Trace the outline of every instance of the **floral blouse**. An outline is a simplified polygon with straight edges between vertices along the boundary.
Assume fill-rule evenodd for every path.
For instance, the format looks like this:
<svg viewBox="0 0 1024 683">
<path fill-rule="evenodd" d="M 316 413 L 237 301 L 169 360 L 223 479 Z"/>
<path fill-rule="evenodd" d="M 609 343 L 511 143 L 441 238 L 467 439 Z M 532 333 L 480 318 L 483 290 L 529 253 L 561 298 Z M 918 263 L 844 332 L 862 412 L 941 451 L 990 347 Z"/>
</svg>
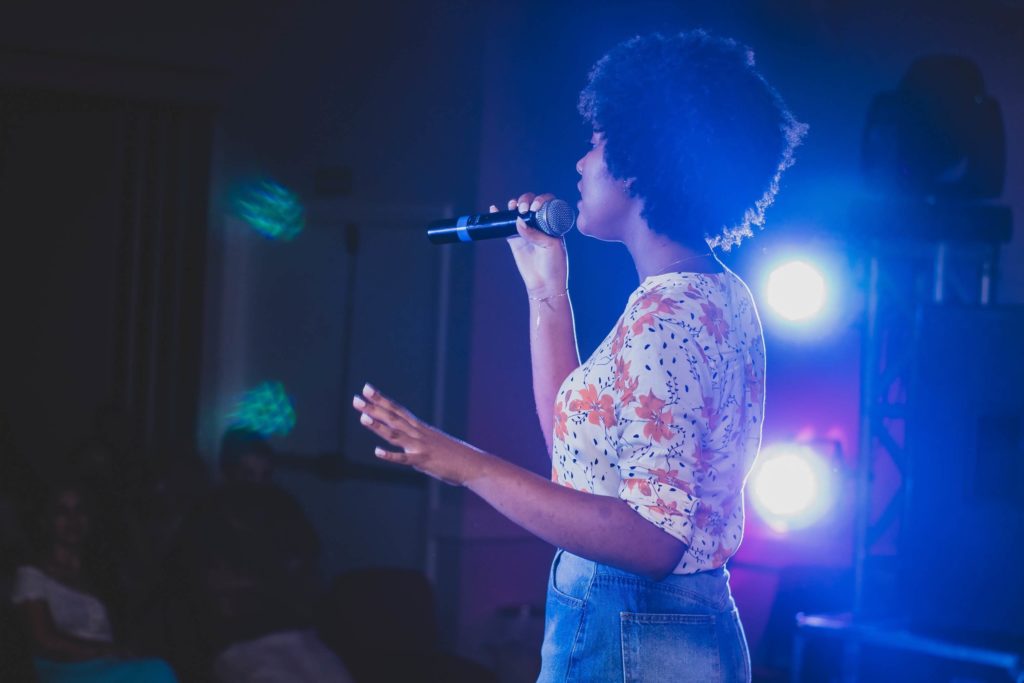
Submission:
<svg viewBox="0 0 1024 683">
<path fill-rule="evenodd" d="M 740 545 L 744 523 L 743 486 L 760 446 L 765 363 L 761 325 L 749 289 L 735 274 L 727 271 L 719 274 L 669 273 L 647 278 L 630 297 L 624 314 L 589 359 L 565 378 L 555 401 L 552 480 L 568 487 L 600 495 L 619 496 L 643 517 L 689 546 L 673 573 L 687 574 L 721 567 Z"/>
</svg>

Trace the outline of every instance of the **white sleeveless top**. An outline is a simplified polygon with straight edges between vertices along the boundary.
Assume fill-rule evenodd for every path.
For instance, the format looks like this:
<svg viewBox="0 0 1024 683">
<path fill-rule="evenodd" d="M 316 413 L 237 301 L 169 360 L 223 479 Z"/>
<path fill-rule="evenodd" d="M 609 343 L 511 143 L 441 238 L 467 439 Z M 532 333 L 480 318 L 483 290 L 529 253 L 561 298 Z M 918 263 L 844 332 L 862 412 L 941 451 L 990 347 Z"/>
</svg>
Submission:
<svg viewBox="0 0 1024 683">
<path fill-rule="evenodd" d="M 43 601 L 47 603 L 56 627 L 66 634 L 86 640 L 109 642 L 113 641 L 112 630 L 105 606 L 97 597 L 73 589 L 57 581 L 34 566 L 24 565 L 17 569 L 12 590 L 11 600 L 15 604 L 32 601 Z"/>
</svg>

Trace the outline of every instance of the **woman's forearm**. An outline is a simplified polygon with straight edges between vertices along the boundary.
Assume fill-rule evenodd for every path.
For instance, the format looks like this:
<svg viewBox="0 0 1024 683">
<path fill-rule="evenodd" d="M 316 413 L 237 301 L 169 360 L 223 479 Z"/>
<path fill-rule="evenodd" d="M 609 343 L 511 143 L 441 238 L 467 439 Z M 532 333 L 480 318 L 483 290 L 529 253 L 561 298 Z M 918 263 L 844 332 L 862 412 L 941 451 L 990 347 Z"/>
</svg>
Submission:
<svg viewBox="0 0 1024 683">
<path fill-rule="evenodd" d="M 585 558 L 658 580 L 671 573 L 686 549 L 683 543 L 644 519 L 619 498 L 592 494 L 563 487 L 491 454 L 481 454 L 480 468 L 464 483 L 467 487 L 516 524 L 551 544 Z"/>
<path fill-rule="evenodd" d="M 572 306 L 567 292 L 551 292 L 530 293 L 530 341 L 533 390 L 537 412 L 549 457 L 552 451 L 554 402 L 563 381 L 580 363 L 575 333 Z"/>
<path fill-rule="evenodd" d="M 361 395 L 353 397 L 353 407 L 362 413 L 359 423 L 399 450 L 377 447 L 374 454 L 382 460 L 412 467 L 442 481 L 467 487 L 512 521 L 545 541 L 586 558 L 656 579 L 662 578 L 674 569 L 686 548 L 685 544 L 642 517 L 620 498 L 581 492 L 558 485 L 543 477 L 476 448 L 425 423 L 403 407 L 367 383 Z"/>
<path fill-rule="evenodd" d="M 115 647 L 109 642 L 84 639 L 62 632 L 55 626 L 48 604 L 42 600 L 32 600 L 17 604 L 17 609 L 34 645 L 34 649 L 45 658 L 66 662 L 83 661 L 112 655 Z"/>
</svg>

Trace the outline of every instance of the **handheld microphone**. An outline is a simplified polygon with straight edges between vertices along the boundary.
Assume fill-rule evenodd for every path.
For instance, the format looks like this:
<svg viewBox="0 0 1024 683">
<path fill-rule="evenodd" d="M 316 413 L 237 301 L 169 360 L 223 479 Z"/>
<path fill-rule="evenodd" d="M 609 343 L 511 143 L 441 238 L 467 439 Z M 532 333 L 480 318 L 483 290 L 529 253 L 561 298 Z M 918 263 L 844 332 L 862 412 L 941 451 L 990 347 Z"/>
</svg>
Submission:
<svg viewBox="0 0 1024 683">
<path fill-rule="evenodd" d="M 526 224 L 553 237 L 561 237 L 573 227 L 576 218 L 574 209 L 565 200 L 553 199 L 542 204 L 538 211 L 521 214 L 516 210 L 510 210 L 493 213 L 469 215 L 435 221 L 429 224 L 426 237 L 434 244 L 474 241 L 512 236 L 517 234 L 516 219 L 522 217 Z"/>
</svg>

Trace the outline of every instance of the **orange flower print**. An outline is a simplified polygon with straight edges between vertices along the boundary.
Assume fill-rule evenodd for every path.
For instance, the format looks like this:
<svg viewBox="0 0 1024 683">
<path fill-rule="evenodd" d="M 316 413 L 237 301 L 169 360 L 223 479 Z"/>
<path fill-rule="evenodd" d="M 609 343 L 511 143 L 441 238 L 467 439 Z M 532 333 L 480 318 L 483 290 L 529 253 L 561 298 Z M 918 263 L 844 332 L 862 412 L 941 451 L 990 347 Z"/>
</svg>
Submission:
<svg viewBox="0 0 1024 683">
<path fill-rule="evenodd" d="M 653 313 L 649 312 L 639 317 L 634 323 L 632 327 L 632 332 L 635 336 L 640 335 L 646 326 L 653 326 L 655 318 Z"/>
<path fill-rule="evenodd" d="M 606 394 L 598 395 L 598 389 L 591 383 L 585 388 L 578 391 L 580 399 L 573 401 L 570 405 L 570 410 L 574 412 L 585 412 L 588 420 L 591 424 L 601 425 L 607 428 L 616 425 L 613 400 L 612 396 Z"/>
<path fill-rule="evenodd" d="M 652 290 L 644 293 L 637 301 L 638 307 L 642 310 L 653 307 L 653 308 L 657 309 L 662 297 L 660 293 L 656 290 Z"/>
<path fill-rule="evenodd" d="M 558 472 L 557 468 L 553 464 L 551 474 L 551 482 L 558 484 L 559 482 Z"/>
<path fill-rule="evenodd" d="M 720 510 L 702 502 L 698 504 L 694 517 L 694 524 L 698 527 L 706 531 L 713 536 L 720 536 L 725 532 L 726 521 Z"/>
<path fill-rule="evenodd" d="M 680 470 L 665 470 L 654 468 L 649 471 L 655 476 L 658 482 L 683 491 L 693 496 L 693 491 L 690 483 L 678 477 Z"/>
<path fill-rule="evenodd" d="M 705 475 L 713 471 L 717 471 L 715 465 L 727 461 L 733 456 L 732 450 L 727 444 L 722 448 L 710 448 L 704 443 L 700 443 L 694 454 L 694 471 Z"/>
<path fill-rule="evenodd" d="M 631 363 L 620 356 L 615 358 L 615 379 L 614 388 L 619 391 L 623 391 L 630 378 L 630 367 Z"/>
<path fill-rule="evenodd" d="M 612 341 L 611 352 L 613 355 L 617 355 L 623 348 L 628 328 L 625 324 L 620 324 L 617 329 Z"/>
<path fill-rule="evenodd" d="M 621 357 L 617 357 L 615 363 L 615 376 L 614 389 L 620 393 L 620 405 L 624 406 L 628 405 L 636 400 L 634 393 L 638 387 L 639 383 L 639 378 L 634 378 L 630 376 L 630 362 L 625 360 Z"/>
<path fill-rule="evenodd" d="M 655 505 L 645 505 L 645 507 L 656 514 L 668 517 L 678 516 L 682 517 L 684 513 L 679 510 L 677 501 L 667 502 L 659 497 Z"/>
<path fill-rule="evenodd" d="M 641 296 L 638 301 L 638 305 L 641 310 L 649 308 L 653 308 L 652 313 L 657 314 L 672 314 L 679 306 L 678 302 L 670 298 L 664 297 L 657 291 L 650 291 Z"/>
<path fill-rule="evenodd" d="M 639 490 L 641 494 L 648 497 L 652 495 L 653 491 L 648 480 L 641 478 L 630 478 L 625 480 L 626 490 L 632 492 L 635 490 Z"/>
<path fill-rule="evenodd" d="M 745 378 L 746 384 L 749 389 L 751 397 L 751 401 L 756 404 L 760 403 L 762 394 L 763 384 L 761 379 L 757 376 L 752 363 L 746 363 L 745 370 Z"/>
<path fill-rule="evenodd" d="M 561 402 L 557 401 L 555 405 L 554 422 L 554 434 L 555 438 L 561 441 L 564 441 L 568 431 L 567 426 L 568 415 L 564 410 Z"/>
<path fill-rule="evenodd" d="M 644 426 L 644 436 L 658 443 L 665 439 L 671 439 L 673 434 L 669 426 L 673 421 L 671 410 L 663 410 L 666 402 L 654 396 L 653 389 L 646 396 L 642 395 L 638 397 L 640 407 L 635 409 L 636 416 L 647 423 Z"/>
<path fill-rule="evenodd" d="M 703 404 L 701 410 L 702 417 L 705 421 L 709 432 L 713 432 L 721 424 L 721 416 L 717 407 L 712 404 L 714 398 L 705 396 L 703 399 Z"/>
<path fill-rule="evenodd" d="M 738 545 L 730 547 L 725 544 L 725 539 L 721 539 L 718 548 L 712 557 L 712 561 L 715 566 L 722 566 L 735 552 Z"/>
<path fill-rule="evenodd" d="M 702 324 L 713 334 L 717 343 L 721 343 L 724 337 L 728 335 L 729 331 L 728 324 L 721 309 L 716 306 L 713 302 L 709 302 L 700 304 L 704 314 L 698 318 Z"/>
</svg>

